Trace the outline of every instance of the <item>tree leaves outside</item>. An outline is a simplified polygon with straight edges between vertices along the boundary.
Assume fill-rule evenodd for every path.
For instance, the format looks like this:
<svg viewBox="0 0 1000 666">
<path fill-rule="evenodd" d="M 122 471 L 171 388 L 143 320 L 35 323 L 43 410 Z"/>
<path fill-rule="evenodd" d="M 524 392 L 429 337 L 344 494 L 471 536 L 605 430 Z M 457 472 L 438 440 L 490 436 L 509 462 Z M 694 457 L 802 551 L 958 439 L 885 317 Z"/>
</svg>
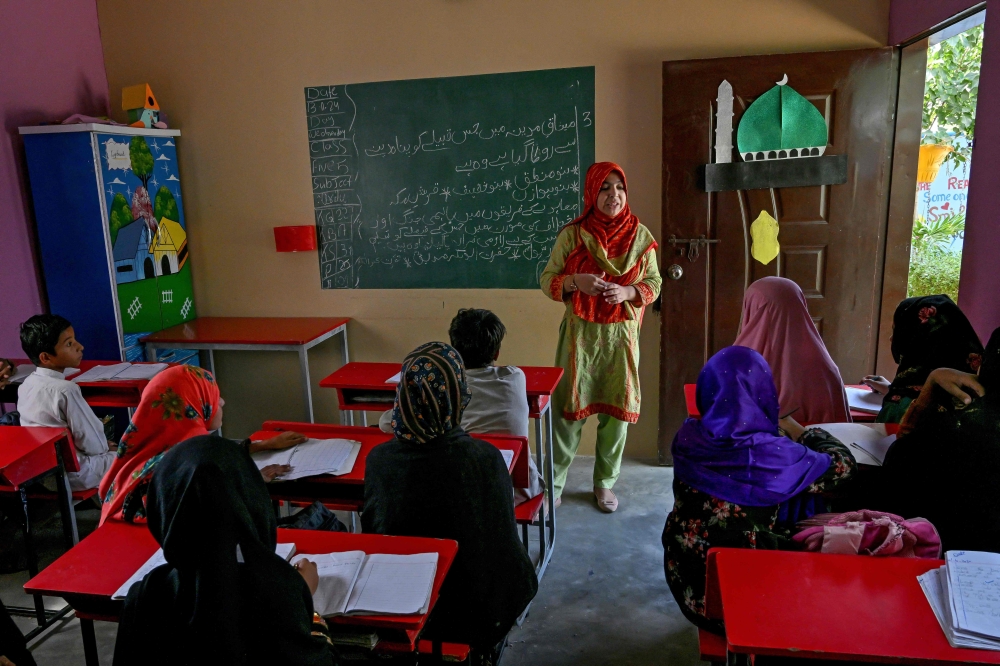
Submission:
<svg viewBox="0 0 1000 666">
<path fill-rule="evenodd" d="M 179 223 L 179 213 L 175 198 L 167 187 L 161 186 L 157 192 L 154 203 L 154 216 L 158 222 L 165 218 Z"/>
<path fill-rule="evenodd" d="M 907 293 L 907 297 L 946 294 L 957 302 L 961 263 L 961 252 L 951 249 L 956 240 L 964 239 L 965 221 L 965 214 L 954 214 L 939 217 L 936 221 L 928 222 L 921 216 L 914 220 Z"/>
<path fill-rule="evenodd" d="M 979 25 L 930 47 L 928 51 L 921 143 L 949 145 L 956 149 L 947 157 L 956 167 L 966 163 L 971 155 L 971 144 L 974 138 L 976 105 L 978 96 L 983 40 L 983 26 Z"/>
<path fill-rule="evenodd" d="M 154 164 L 153 158 L 147 143 L 143 136 L 133 136 L 130 142 L 129 151 L 132 172 L 141 180 L 144 189 L 148 187 L 148 182 L 153 172 Z"/>
<path fill-rule="evenodd" d="M 114 247 L 119 230 L 133 221 L 130 205 L 124 195 L 120 193 L 115 193 L 109 212 L 109 228 L 111 243 Z"/>
</svg>

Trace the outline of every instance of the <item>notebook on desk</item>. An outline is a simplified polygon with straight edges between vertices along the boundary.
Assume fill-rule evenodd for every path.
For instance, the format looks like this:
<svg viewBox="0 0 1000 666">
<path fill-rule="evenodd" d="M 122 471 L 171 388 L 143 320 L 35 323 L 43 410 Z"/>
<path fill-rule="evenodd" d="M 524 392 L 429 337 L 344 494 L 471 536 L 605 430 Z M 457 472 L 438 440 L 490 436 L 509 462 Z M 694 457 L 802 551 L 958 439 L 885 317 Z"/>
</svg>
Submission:
<svg viewBox="0 0 1000 666">
<path fill-rule="evenodd" d="M 821 428 L 850 448 L 857 462 L 863 464 L 881 466 L 890 447 L 896 438 L 895 434 L 887 435 L 884 424 L 833 423 L 829 424 L 818 424 L 812 425 L 807 428 Z"/>
<path fill-rule="evenodd" d="M 847 386 L 845 389 L 849 408 L 859 411 L 873 414 L 877 414 L 881 411 L 883 398 L 882 394 L 871 390 Z"/>
<path fill-rule="evenodd" d="M 960 647 L 1000 651 L 1000 570 L 1000 554 L 974 551 L 950 551 L 945 554 L 946 565 L 916 577 L 951 647 Z"/>
<path fill-rule="evenodd" d="M 120 381 L 129 380 L 149 380 L 168 367 L 167 363 L 132 364 L 127 362 L 95 366 L 85 372 L 75 377 L 72 381 L 77 382 L 91 382 L 116 380 Z"/>
<path fill-rule="evenodd" d="M 352 440 L 340 439 L 326 439 L 322 440 L 310 438 L 304 442 L 288 449 L 255 452 L 252 457 L 258 469 L 277 464 L 291 466 L 292 470 L 278 479 L 287 481 L 310 476 L 329 474 L 337 476 L 349 473 L 353 468 L 361 448 L 361 443 Z"/>
<path fill-rule="evenodd" d="M 437 567 L 438 553 L 427 553 L 407 555 L 381 554 L 367 554 L 362 551 L 347 551 L 334 553 L 297 556 L 292 560 L 293 564 L 304 558 L 316 563 L 319 576 L 319 584 L 313 598 L 315 610 L 325 617 L 354 614 L 407 615 L 427 613 Z"/>
<path fill-rule="evenodd" d="M 18 383 L 22 383 L 29 375 L 33 373 L 36 367 L 32 364 L 22 364 L 17 366 L 14 374 L 10 377 L 9 382 L 13 384 Z M 66 368 L 63 373 L 65 378 L 68 378 L 80 372 L 79 368 Z"/>
</svg>

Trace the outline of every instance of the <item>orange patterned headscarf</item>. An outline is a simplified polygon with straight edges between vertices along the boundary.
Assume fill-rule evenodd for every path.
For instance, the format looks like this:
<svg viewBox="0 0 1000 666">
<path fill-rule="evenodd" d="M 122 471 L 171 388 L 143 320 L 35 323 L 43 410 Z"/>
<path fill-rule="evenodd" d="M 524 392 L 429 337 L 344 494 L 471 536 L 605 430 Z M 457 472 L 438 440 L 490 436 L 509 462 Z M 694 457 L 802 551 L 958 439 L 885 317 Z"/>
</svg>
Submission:
<svg viewBox="0 0 1000 666">
<path fill-rule="evenodd" d="M 200 368 L 188 365 L 172 366 L 159 373 L 145 388 L 139 405 L 119 444 L 115 460 L 99 486 L 99 494 L 102 504 L 101 524 L 111 517 L 131 522 L 144 521 L 146 516 L 145 503 L 146 493 L 155 466 L 169 449 L 179 443 L 195 436 L 207 434 L 212 417 L 219 409 L 220 391 L 212 374 Z"/>
<path fill-rule="evenodd" d="M 564 274 L 587 273 L 599 275 L 606 281 L 624 285 L 633 285 L 645 278 L 641 270 L 643 257 L 647 251 L 654 250 L 658 245 L 630 209 L 628 202 L 613 219 L 596 208 L 597 199 L 605 179 L 614 171 L 619 175 L 627 193 L 627 183 L 623 168 L 612 162 L 597 162 L 588 169 L 585 181 L 583 214 L 567 226 L 578 225 L 581 239 L 578 245 L 568 256 L 563 270 Z M 631 304 L 623 303 L 610 305 L 601 296 L 591 297 L 578 290 L 571 295 L 575 314 L 585 320 L 600 323 L 613 323 L 633 318 Z"/>
</svg>

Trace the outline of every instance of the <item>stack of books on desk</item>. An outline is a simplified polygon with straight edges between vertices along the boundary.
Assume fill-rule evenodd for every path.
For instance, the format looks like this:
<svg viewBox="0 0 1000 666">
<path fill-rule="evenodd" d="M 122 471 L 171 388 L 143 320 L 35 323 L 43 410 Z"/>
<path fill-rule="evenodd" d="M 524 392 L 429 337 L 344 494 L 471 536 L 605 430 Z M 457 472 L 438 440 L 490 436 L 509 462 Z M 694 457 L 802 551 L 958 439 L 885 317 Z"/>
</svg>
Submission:
<svg viewBox="0 0 1000 666">
<path fill-rule="evenodd" d="M 946 565 L 916 577 L 940 625 L 952 647 L 1000 650 L 1000 554 L 975 551 L 950 551 L 946 553 Z"/>
</svg>

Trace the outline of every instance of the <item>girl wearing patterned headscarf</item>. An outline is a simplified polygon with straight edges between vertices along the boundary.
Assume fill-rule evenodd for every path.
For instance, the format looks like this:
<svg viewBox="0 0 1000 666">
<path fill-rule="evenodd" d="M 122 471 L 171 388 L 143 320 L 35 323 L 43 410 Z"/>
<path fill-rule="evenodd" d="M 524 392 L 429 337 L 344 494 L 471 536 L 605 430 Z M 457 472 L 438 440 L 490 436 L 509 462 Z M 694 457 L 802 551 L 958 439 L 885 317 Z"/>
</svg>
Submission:
<svg viewBox="0 0 1000 666">
<path fill-rule="evenodd" d="M 425 632 L 435 639 L 471 645 L 479 656 L 494 652 L 538 589 L 533 566 L 517 536 L 513 510 L 513 488 L 508 470 L 498 449 L 465 433 L 460 424 L 463 411 L 470 398 L 460 353 L 446 343 L 434 342 L 420 346 L 403 361 L 391 423 L 396 438 L 374 448 L 366 459 L 364 504 L 361 522 L 365 533 L 454 539 L 460 546 Z"/>
<path fill-rule="evenodd" d="M 661 281 L 655 254 L 657 244 L 649 231 L 629 209 L 624 171 L 612 162 L 599 162 L 590 167 L 585 180 L 583 214 L 560 231 L 540 280 L 542 291 L 553 300 L 566 303 L 556 353 L 556 364 L 566 372 L 553 397 L 554 493 L 559 502 L 569 468 L 579 446 L 583 424 L 590 415 L 599 415 L 593 483 L 599 510 L 612 513 L 619 503 L 611 489 L 618 477 L 628 426 L 639 419 L 640 397 L 638 368 L 639 354 L 639 334 L 644 308 L 658 298 Z"/>
<path fill-rule="evenodd" d="M 198 367 L 180 364 L 160 372 L 145 388 L 140 402 L 118 446 L 116 458 L 102 480 L 98 490 L 102 505 L 101 525 L 111 517 L 131 522 L 145 521 L 147 492 L 154 469 L 168 450 L 183 441 L 221 429 L 223 400 L 213 374 Z M 287 448 L 306 439 L 298 433 L 283 433 L 275 438 L 258 442 L 245 441 L 244 445 L 250 452 Z M 271 480 L 279 465 L 264 469 L 266 480 Z"/>
</svg>

